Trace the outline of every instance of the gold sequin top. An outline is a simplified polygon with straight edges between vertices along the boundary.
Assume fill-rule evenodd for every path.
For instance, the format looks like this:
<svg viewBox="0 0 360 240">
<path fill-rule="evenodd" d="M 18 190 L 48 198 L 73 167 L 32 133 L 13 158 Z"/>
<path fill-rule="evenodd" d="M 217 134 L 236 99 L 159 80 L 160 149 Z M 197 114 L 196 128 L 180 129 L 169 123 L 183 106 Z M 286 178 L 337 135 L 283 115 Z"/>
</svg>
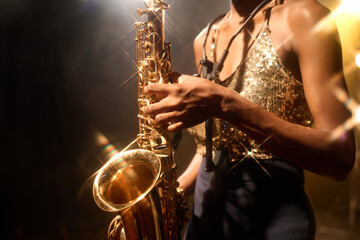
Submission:
<svg viewBox="0 0 360 240">
<path fill-rule="evenodd" d="M 309 127 L 313 124 L 313 119 L 306 101 L 302 85 L 283 64 L 272 45 L 269 27 L 265 24 L 249 50 L 247 57 L 241 63 L 233 74 L 223 81 L 216 81 L 216 83 L 229 88 L 237 92 L 243 97 L 281 118 L 290 122 Z M 243 158 L 247 156 L 251 155 L 257 159 L 269 159 L 275 157 L 269 152 L 260 148 L 261 143 L 256 142 L 231 124 L 221 119 L 214 119 L 213 144 L 214 150 L 221 147 L 227 148 L 229 153 L 229 159 L 234 160 Z M 197 144 L 197 152 L 203 155 L 205 154 L 205 124 L 202 123 L 189 129 Z M 214 48 L 212 48 L 209 58 L 214 58 Z"/>
</svg>

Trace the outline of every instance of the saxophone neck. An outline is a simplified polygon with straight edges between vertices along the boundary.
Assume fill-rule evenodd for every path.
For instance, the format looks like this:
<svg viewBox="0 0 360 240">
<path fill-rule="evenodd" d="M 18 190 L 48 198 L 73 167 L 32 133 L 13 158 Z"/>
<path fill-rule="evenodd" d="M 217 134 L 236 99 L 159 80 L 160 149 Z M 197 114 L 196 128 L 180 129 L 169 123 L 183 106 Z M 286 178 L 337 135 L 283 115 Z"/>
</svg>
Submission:
<svg viewBox="0 0 360 240">
<path fill-rule="evenodd" d="M 164 32 L 165 16 L 165 12 L 169 7 L 169 5 L 165 3 L 161 0 L 145 0 L 146 9 L 137 9 L 137 12 L 138 16 L 147 15 L 147 21 L 148 25 L 152 28 L 152 31 L 156 34 L 152 37 L 156 38 L 157 51 L 163 50 L 165 49 L 165 45 L 164 41 L 165 37 Z"/>
</svg>

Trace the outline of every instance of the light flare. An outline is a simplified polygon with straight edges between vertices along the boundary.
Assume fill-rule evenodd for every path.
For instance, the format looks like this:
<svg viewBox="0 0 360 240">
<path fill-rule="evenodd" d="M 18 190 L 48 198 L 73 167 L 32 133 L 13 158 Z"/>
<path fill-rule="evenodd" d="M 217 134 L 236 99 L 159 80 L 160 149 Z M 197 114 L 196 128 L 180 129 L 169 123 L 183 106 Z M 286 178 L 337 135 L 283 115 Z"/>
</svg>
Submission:
<svg viewBox="0 0 360 240">
<path fill-rule="evenodd" d="M 137 63 L 135 61 L 126 50 L 127 49 L 122 48 L 123 51 L 127 57 L 129 61 L 131 61 L 135 69 L 137 69 Z"/>
<path fill-rule="evenodd" d="M 360 1 L 358 0 L 343 0 L 337 10 L 337 11 L 342 12 L 353 14 L 356 16 L 360 17 L 359 15 L 360 13 Z"/>
<path fill-rule="evenodd" d="M 134 68 L 136 72 L 137 68 L 137 64 L 136 61 L 135 61 L 124 47 L 120 46 L 121 41 L 123 40 L 131 33 L 136 29 L 136 24 L 137 23 L 131 25 L 131 26 L 125 34 L 121 37 L 119 39 L 117 42 L 114 47 L 118 47 L 116 45 L 119 45 L 121 50 L 122 50 L 127 59 L 131 64 Z M 124 90 L 129 82 L 137 75 L 137 72 L 134 73 L 134 74 L 127 78 L 126 79 L 126 80 L 122 82 L 118 88 L 119 89 Z"/>
<path fill-rule="evenodd" d="M 146 6 L 150 8 L 154 6 L 154 0 L 146 0 L 144 1 Z"/>
<path fill-rule="evenodd" d="M 117 40 L 117 44 L 118 44 L 131 33 L 136 29 L 136 23 L 135 23 L 131 25 L 129 29 L 128 29 L 124 35 Z"/>
<path fill-rule="evenodd" d="M 359 124 L 360 122 L 360 106 L 356 111 L 355 115 L 355 119 Z"/>
<path fill-rule="evenodd" d="M 136 77 L 138 73 L 136 71 L 134 74 L 121 83 L 120 87 L 119 85 L 117 89 L 120 90 L 124 90 L 131 84 L 127 84 L 132 82 L 130 81 Z"/>
<path fill-rule="evenodd" d="M 339 6 L 331 12 L 328 16 L 323 18 L 322 20 L 318 22 L 314 29 L 314 33 L 326 32 L 330 32 L 336 30 L 337 28 L 337 24 L 339 24 L 345 20 L 345 21 L 350 24 L 346 24 L 350 26 L 354 25 L 352 24 L 355 19 L 360 19 L 360 1 L 358 0 L 343 0 Z M 354 28 L 352 32 L 353 34 L 357 32 Z M 340 25 L 339 28 L 340 30 Z"/>
<path fill-rule="evenodd" d="M 360 52 L 356 54 L 355 59 L 356 64 L 359 69 L 360 67 Z"/>
<path fill-rule="evenodd" d="M 184 36 L 184 31 L 182 31 L 179 23 L 177 22 L 172 18 L 171 17 L 173 14 L 175 8 L 176 10 L 176 3 L 181 4 L 181 2 L 176 1 L 172 0 L 174 1 L 167 1 L 169 6 L 171 6 L 166 12 L 165 16 L 165 20 L 166 24 L 164 24 L 164 28 L 166 33 L 172 36 L 179 41 L 186 41 L 186 39 Z"/>
<path fill-rule="evenodd" d="M 269 172 L 266 169 L 260 162 L 260 161 L 255 158 L 254 153 L 265 143 L 275 134 L 273 134 L 268 137 L 261 143 L 255 148 L 253 150 L 249 151 L 246 147 L 241 141 L 239 142 L 244 148 L 247 152 L 247 155 L 245 156 L 241 159 L 233 166 L 227 171 L 227 173 L 231 172 L 234 168 L 240 164 L 241 162 L 250 157 L 251 158 L 255 161 L 268 176 L 272 179 L 273 179 Z"/>
<path fill-rule="evenodd" d="M 352 116 L 334 130 L 331 135 L 331 139 L 341 139 L 345 137 L 346 133 L 352 129 L 360 123 L 360 105 L 353 99 L 352 99 L 346 91 L 340 88 L 334 88 L 334 93 L 337 98 L 352 114 Z"/>
</svg>

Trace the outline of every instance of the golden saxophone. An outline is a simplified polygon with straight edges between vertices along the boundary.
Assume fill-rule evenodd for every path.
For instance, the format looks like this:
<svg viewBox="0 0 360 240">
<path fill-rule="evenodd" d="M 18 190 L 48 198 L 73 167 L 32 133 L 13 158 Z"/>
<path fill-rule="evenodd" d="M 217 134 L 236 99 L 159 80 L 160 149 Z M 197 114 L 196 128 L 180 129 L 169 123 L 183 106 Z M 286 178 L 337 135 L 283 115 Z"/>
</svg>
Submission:
<svg viewBox="0 0 360 240">
<path fill-rule="evenodd" d="M 94 181 L 93 190 L 94 199 L 100 208 L 106 211 L 119 213 L 111 223 L 108 230 L 108 239 L 124 239 L 130 240 L 135 239 L 180 239 L 182 224 L 182 211 L 183 194 L 177 191 L 177 186 L 175 169 L 174 152 L 172 144 L 172 135 L 162 127 L 154 127 L 148 124 L 149 117 L 141 111 L 142 107 L 158 101 L 158 96 L 146 96 L 142 90 L 151 83 L 170 83 L 171 64 L 170 43 L 165 42 L 164 35 L 164 23 L 165 11 L 169 6 L 161 0 L 145 0 L 146 9 L 137 11 L 139 16 L 143 15 L 147 16 L 147 22 L 136 22 L 136 48 L 138 75 L 138 83 L 139 133 L 136 139 L 140 149 L 121 152 L 112 157 L 99 171 Z"/>
</svg>

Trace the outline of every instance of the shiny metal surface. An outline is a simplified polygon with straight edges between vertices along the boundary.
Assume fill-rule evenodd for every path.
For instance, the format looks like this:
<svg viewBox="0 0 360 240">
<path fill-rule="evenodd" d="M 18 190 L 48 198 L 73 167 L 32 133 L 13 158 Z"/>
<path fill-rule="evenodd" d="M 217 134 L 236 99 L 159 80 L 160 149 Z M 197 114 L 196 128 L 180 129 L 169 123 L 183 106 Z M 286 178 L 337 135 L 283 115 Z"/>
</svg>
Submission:
<svg viewBox="0 0 360 240">
<path fill-rule="evenodd" d="M 138 107 L 139 133 L 137 137 L 137 142 L 140 149 L 119 153 L 109 160 L 99 172 L 95 180 L 93 190 L 95 200 L 99 207 L 106 211 L 119 213 L 110 224 L 108 232 L 108 239 L 180 239 L 180 234 L 182 223 L 182 216 L 178 216 L 181 211 L 182 194 L 177 191 L 174 152 L 172 144 L 172 135 L 166 131 L 166 126 L 160 126 L 154 127 L 149 124 L 149 117 L 142 110 L 143 106 L 159 101 L 158 96 L 154 95 L 150 96 L 145 95 L 143 91 L 146 86 L 153 83 L 159 83 L 170 84 L 171 62 L 170 43 L 165 42 L 164 31 L 164 15 L 169 6 L 161 0 L 146 1 L 146 9 L 137 11 L 139 16 L 145 15 L 148 21 L 136 23 L 136 49 L 138 76 Z"/>
</svg>

